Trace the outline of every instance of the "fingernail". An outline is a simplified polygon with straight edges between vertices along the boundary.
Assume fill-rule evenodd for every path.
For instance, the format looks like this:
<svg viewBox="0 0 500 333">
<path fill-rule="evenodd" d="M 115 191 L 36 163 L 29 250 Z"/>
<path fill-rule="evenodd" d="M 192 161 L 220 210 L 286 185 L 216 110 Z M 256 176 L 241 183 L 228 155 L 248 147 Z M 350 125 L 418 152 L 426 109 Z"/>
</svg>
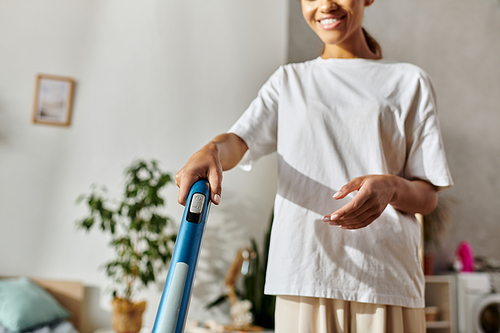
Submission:
<svg viewBox="0 0 500 333">
<path fill-rule="evenodd" d="M 325 216 L 323 219 L 324 222 L 330 222 L 331 220 L 329 216 Z"/>
<path fill-rule="evenodd" d="M 221 198 L 219 194 L 215 194 L 214 199 L 214 203 L 218 205 L 220 202 Z"/>
<path fill-rule="evenodd" d="M 340 192 L 336 192 L 333 196 L 333 198 L 338 198 L 339 197 L 341 193 Z"/>
<path fill-rule="evenodd" d="M 339 218 L 339 214 L 335 214 L 331 216 L 330 219 L 331 220 L 335 220 Z"/>
</svg>

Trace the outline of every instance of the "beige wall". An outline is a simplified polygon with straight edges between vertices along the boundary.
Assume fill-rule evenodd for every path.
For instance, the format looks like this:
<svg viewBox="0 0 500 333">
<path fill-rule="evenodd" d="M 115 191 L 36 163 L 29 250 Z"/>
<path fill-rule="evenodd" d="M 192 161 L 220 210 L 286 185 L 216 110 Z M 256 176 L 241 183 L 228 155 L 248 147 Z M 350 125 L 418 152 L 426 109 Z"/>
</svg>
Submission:
<svg viewBox="0 0 500 333">
<path fill-rule="evenodd" d="M 437 268 L 443 269 L 454 254 L 455 248 L 461 240 L 469 240 L 477 254 L 500 259 L 500 211 L 498 203 L 500 199 L 500 130 L 500 28 L 500 2 L 493 0 L 478 0 L 474 1 L 456 0 L 437 1 L 433 0 L 377 0 L 365 13 L 365 27 L 381 44 L 386 58 L 417 64 L 429 73 L 433 80 L 437 94 L 443 138 L 450 167 L 455 183 L 453 188 L 443 193 L 443 196 L 453 196 L 461 201 L 454 211 L 453 224 L 443 244 L 443 249 L 439 254 Z M 299 61 L 316 57 L 321 49 L 321 43 L 302 20 L 298 1 L 290 0 L 289 61 Z"/>
</svg>

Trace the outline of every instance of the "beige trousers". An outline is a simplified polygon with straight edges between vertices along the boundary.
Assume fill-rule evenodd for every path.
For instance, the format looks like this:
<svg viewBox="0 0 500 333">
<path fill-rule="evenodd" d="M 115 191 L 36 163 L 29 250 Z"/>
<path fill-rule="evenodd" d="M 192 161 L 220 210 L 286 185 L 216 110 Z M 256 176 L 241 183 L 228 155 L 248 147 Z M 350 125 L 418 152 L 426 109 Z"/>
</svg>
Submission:
<svg viewBox="0 0 500 333">
<path fill-rule="evenodd" d="M 425 333 L 425 310 L 421 308 L 408 308 L 396 306 L 362 303 L 332 299 L 294 296 L 278 296 L 276 300 L 275 325 L 275 333 Z"/>
</svg>

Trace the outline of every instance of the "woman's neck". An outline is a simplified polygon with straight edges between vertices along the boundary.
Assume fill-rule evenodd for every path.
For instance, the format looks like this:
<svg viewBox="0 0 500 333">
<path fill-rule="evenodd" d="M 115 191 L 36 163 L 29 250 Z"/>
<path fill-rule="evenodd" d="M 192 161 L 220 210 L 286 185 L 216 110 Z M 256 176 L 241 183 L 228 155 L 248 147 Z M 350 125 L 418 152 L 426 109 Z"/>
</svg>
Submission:
<svg viewBox="0 0 500 333">
<path fill-rule="evenodd" d="M 369 50 L 367 51 L 369 52 L 352 52 L 348 50 L 341 48 L 334 48 L 336 49 L 325 47 L 323 52 L 320 56 L 324 59 L 335 58 L 346 59 L 357 58 L 372 59 L 377 60 L 381 58 Z"/>
<path fill-rule="evenodd" d="M 359 38 L 351 38 L 351 40 L 347 40 L 339 44 L 326 44 L 322 53 L 321 56 L 323 59 L 334 58 L 348 59 L 353 58 L 376 59 L 380 59 L 381 57 L 371 51 L 364 37 L 361 32 L 361 36 L 355 36 Z"/>
</svg>

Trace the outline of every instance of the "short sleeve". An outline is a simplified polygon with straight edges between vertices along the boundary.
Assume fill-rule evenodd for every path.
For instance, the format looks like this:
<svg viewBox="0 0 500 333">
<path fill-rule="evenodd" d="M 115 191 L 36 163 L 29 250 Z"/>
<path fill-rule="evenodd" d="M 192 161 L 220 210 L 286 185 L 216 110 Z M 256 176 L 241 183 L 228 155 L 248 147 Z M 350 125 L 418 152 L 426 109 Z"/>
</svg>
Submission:
<svg viewBox="0 0 500 333">
<path fill-rule="evenodd" d="M 245 170 L 250 170 L 253 163 L 261 157 L 277 150 L 277 122 L 280 91 L 283 75 L 283 70 L 281 66 L 268 80 L 261 88 L 257 96 L 251 103 L 247 109 L 231 128 L 228 132 L 238 135 L 248 146 L 248 150 L 238 165 Z"/>
<path fill-rule="evenodd" d="M 413 122 L 406 128 L 410 130 L 408 134 L 407 159 L 404 173 L 404 177 L 408 179 L 419 179 L 426 180 L 438 187 L 443 188 L 449 187 L 453 185 L 453 181 L 448 167 L 441 135 L 435 99 L 435 93 L 430 79 L 424 74 L 419 80 L 419 84 L 412 104 L 410 114 L 415 113 L 410 118 Z"/>
</svg>

